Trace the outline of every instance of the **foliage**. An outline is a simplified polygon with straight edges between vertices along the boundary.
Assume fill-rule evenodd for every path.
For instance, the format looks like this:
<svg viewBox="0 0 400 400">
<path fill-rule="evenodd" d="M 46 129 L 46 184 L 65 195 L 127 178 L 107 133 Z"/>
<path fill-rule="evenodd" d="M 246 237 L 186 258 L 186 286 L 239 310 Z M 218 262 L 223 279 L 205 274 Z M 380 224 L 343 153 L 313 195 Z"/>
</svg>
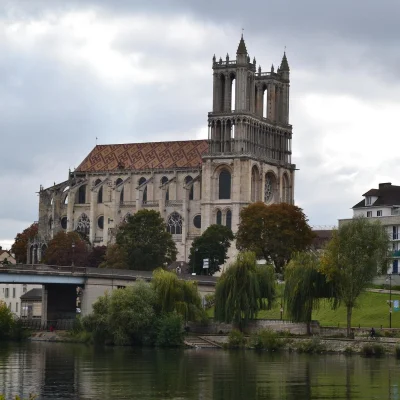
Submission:
<svg viewBox="0 0 400 400">
<path fill-rule="evenodd" d="M 243 333 L 237 329 L 233 329 L 229 334 L 228 337 L 228 341 L 226 347 L 232 349 L 244 347 L 246 343 L 246 339 Z"/>
<path fill-rule="evenodd" d="M 278 333 L 268 329 L 262 329 L 252 335 L 250 339 L 250 346 L 258 350 L 266 350 L 271 352 L 280 350 L 285 345 L 285 341 L 279 338 Z"/>
<path fill-rule="evenodd" d="M 184 340 L 183 319 L 181 315 L 175 312 L 163 314 L 159 319 L 157 325 L 157 332 L 156 345 L 160 347 L 177 347 L 182 346 Z"/>
<path fill-rule="evenodd" d="M 206 319 L 206 315 L 202 305 L 201 298 L 198 291 L 196 282 L 190 281 L 180 280 L 175 273 L 166 271 L 159 268 L 153 272 L 152 285 L 156 293 L 158 306 L 162 313 L 167 313 L 176 312 L 182 316 L 185 321 L 196 321 Z"/>
<path fill-rule="evenodd" d="M 262 309 L 270 308 L 274 299 L 275 293 L 275 285 L 273 272 L 269 266 L 257 266 L 255 254 L 251 252 L 245 252 L 239 254 L 236 261 L 226 270 L 218 280 L 215 293 L 215 319 L 219 321 L 238 324 L 240 328 L 250 319 L 254 319 L 257 315 L 258 311 Z"/>
<path fill-rule="evenodd" d="M 230 248 L 231 242 L 234 238 L 234 236 L 230 228 L 222 225 L 218 225 L 214 224 L 209 226 L 203 233 L 201 236 L 194 239 L 190 250 L 189 261 L 190 268 L 200 275 L 205 273 L 212 276 L 215 272 L 220 272 L 220 266 L 226 262 L 228 249 Z M 203 269 L 203 259 L 209 259 L 209 269 Z"/>
<path fill-rule="evenodd" d="M 0 302 L 0 339 L 9 338 L 11 335 L 14 323 L 14 319 L 12 314 L 5 302 L 1 301 Z"/>
<path fill-rule="evenodd" d="M 121 269 L 127 269 L 127 252 L 125 248 L 117 244 L 112 244 L 107 247 L 106 253 L 104 257 L 104 261 L 99 265 L 100 268 Z"/>
<path fill-rule="evenodd" d="M 318 255 L 310 252 L 302 252 L 295 255 L 286 268 L 284 297 L 286 305 L 286 309 L 287 313 L 292 320 L 296 322 L 307 322 L 307 333 L 310 334 L 310 325 L 312 318 L 312 311 L 319 307 L 320 298 L 334 298 L 334 292 L 332 282 L 327 282 L 326 276 L 320 272 L 320 264 Z"/>
<path fill-rule="evenodd" d="M 356 300 L 362 292 L 376 275 L 380 273 L 386 273 L 387 269 L 387 254 L 389 243 L 389 239 L 387 233 L 378 221 L 373 223 L 364 218 L 355 218 L 340 227 L 333 235 L 332 239 L 328 244 L 321 261 L 322 271 L 334 285 L 337 299 L 345 304 L 347 311 L 347 334 L 350 336 L 352 310 L 356 304 Z"/>
<path fill-rule="evenodd" d="M 27 248 L 29 240 L 33 240 L 38 233 L 38 223 L 33 223 L 30 227 L 26 228 L 22 233 L 18 233 L 13 244 L 11 248 L 11 253 L 15 255 L 16 261 L 17 263 L 21 263 L 26 264 L 27 260 Z"/>
<path fill-rule="evenodd" d="M 395 348 L 395 352 L 396 358 L 400 359 L 400 347 L 398 344 Z"/>
<path fill-rule="evenodd" d="M 34 400 L 38 398 L 38 396 L 33 394 L 29 394 L 29 398 L 25 400 Z M 6 397 L 4 395 L 0 394 L 0 400 L 6 400 Z M 14 399 L 15 400 L 24 400 L 20 398 L 20 396 L 16 395 Z"/>
<path fill-rule="evenodd" d="M 301 353 L 306 353 L 310 354 L 317 353 L 321 353 L 326 351 L 326 346 L 322 343 L 321 342 L 319 338 L 315 337 L 309 340 L 303 340 L 297 344 L 296 350 Z"/>
<path fill-rule="evenodd" d="M 378 344 L 372 344 L 374 345 L 368 344 L 364 344 L 362 347 L 361 352 L 364 356 L 369 357 L 376 356 L 374 357 L 379 357 L 383 355 L 384 355 L 385 351 L 384 347 L 382 345 Z"/>
<path fill-rule="evenodd" d="M 48 247 L 45 253 L 44 258 L 45 263 L 51 265 L 67 266 L 73 264 L 76 266 L 85 266 L 88 255 L 88 249 L 87 244 L 76 231 L 69 232 L 59 231 L 48 244 Z"/>
<path fill-rule="evenodd" d="M 313 240 L 314 236 L 307 219 L 301 208 L 290 204 L 285 203 L 273 204 L 268 206 L 261 202 L 256 202 L 243 209 L 240 214 L 240 222 L 237 235 L 237 248 L 240 250 L 247 250 L 254 251 L 258 257 L 263 257 L 265 260 L 273 262 L 277 273 L 283 273 L 284 268 L 291 258 L 294 253 L 303 251 L 309 248 Z"/>
<path fill-rule="evenodd" d="M 86 262 L 86 266 L 88 267 L 97 268 L 105 261 L 105 257 L 107 250 L 107 246 L 96 246 L 92 248 L 92 249 L 89 253 Z"/>
<path fill-rule="evenodd" d="M 126 252 L 127 256 L 126 260 L 128 269 L 143 270 L 152 270 L 176 260 L 177 250 L 171 234 L 166 231 L 166 225 L 159 212 L 152 210 L 143 209 L 128 217 L 127 223 L 121 225 L 117 234 L 116 243 Z"/>
</svg>

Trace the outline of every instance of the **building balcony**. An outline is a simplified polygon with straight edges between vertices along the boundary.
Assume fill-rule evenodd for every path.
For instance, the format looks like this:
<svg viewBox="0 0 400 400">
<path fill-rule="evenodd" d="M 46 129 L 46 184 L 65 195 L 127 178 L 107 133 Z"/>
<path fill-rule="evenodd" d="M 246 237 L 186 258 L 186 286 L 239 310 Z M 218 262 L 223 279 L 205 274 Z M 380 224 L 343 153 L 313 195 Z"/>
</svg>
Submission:
<svg viewBox="0 0 400 400">
<path fill-rule="evenodd" d="M 392 257 L 395 258 L 400 258 L 400 250 L 396 250 L 392 252 Z"/>
</svg>

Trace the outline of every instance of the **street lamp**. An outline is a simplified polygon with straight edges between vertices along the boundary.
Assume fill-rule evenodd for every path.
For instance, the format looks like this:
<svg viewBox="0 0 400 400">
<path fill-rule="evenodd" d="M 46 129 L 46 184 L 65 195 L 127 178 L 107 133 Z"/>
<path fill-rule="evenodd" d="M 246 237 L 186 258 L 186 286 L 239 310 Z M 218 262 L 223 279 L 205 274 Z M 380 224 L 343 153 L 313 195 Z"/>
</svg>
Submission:
<svg viewBox="0 0 400 400">
<path fill-rule="evenodd" d="M 74 271 L 74 259 L 75 247 L 75 243 L 73 240 L 72 245 L 72 268 Z"/>
<path fill-rule="evenodd" d="M 391 283 L 392 277 L 390 273 L 387 277 L 386 282 L 389 282 L 389 328 L 392 328 L 392 302 L 391 291 L 392 285 Z"/>
<path fill-rule="evenodd" d="M 194 250 L 193 264 L 192 271 L 192 275 L 196 275 L 195 270 L 196 257 L 196 253 L 198 249 L 196 247 Z"/>
</svg>

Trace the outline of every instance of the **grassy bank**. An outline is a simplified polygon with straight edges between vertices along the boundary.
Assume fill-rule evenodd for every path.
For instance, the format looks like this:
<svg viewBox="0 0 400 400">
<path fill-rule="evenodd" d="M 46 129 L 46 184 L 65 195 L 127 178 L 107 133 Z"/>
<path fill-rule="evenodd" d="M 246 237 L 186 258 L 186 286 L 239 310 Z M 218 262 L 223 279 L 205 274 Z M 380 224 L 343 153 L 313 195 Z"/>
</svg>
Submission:
<svg viewBox="0 0 400 400">
<path fill-rule="evenodd" d="M 357 307 L 353 309 L 352 324 L 355 327 L 378 327 L 389 328 L 389 307 L 387 303 L 390 295 L 380 293 L 366 292 L 359 297 Z M 346 312 L 345 307 L 341 306 L 336 310 L 332 310 L 328 302 L 321 302 L 320 309 L 313 312 L 313 319 L 319 321 L 322 326 L 335 326 L 346 327 Z M 259 319 L 280 319 L 280 303 L 278 299 L 273 308 L 267 311 L 261 311 L 258 316 Z M 392 312 L 392 328 L 400 328 L 400 312 Z M 400 300 L 400 295 L 392 294 L 392 300 L 396 299 Z M 207 314 L 213 318 L 213 309 L 209 309 Z M 284 312 L 283 318 L 288 319 Z"/>
</svg>

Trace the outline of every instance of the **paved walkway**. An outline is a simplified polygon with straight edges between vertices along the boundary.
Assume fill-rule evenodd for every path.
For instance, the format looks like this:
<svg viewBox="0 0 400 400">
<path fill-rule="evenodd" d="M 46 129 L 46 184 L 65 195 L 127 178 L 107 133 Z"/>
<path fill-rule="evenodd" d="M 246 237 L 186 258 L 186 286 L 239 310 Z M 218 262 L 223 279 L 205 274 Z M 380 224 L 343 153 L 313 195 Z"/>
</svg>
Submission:
<svg viewBox="0 0 400 400">
<path fill-rule="evenodd" d="M 365 290 L 369 292 L 380 293 L 389 294 L 390 292 L 390 290 L 386 289 L 380 289 L 368 288 Z M 394 294 L 400 294 L 400 291 L 396 290 L 391 290 L 391 293 Z"/>
</svg>

